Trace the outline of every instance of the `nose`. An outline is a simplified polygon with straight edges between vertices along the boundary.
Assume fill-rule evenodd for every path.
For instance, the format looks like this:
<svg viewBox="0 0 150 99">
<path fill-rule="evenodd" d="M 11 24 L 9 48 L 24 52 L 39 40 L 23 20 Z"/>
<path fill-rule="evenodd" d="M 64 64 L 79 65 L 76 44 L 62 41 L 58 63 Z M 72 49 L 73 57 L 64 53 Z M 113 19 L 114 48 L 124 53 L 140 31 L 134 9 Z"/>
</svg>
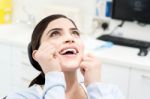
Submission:
<svg viewBox="0 0 150 99">
<path fill-rule="evenodd" d="M 64 39 L 65 37 L 64 43 L 74 43 L 75 42 L 74 37 L 70 34 L 69 34 L 65 35 Z"/>
</svg>

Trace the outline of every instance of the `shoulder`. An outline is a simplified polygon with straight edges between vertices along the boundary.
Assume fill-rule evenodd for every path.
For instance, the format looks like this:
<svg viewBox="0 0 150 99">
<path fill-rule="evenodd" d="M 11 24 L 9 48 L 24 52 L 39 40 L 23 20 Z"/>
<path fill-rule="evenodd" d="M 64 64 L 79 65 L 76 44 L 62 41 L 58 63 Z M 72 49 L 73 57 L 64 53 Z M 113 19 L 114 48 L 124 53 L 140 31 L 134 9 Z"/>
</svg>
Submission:
<svg viewBox="0 0 150 99">
<path fill-rule="evenodd" d="M 42 95 L 40 94 L 43 94 L 38 91 L 39 85 L 34 85 L 30 87 L 22 90 L 19 90 L 12 92 L 8 94 L 6 99 L 30 99 L 28 98 L 33 99 L 39 99 L 36 97 L 41 97 Z"/>
<path fill-rule="evenodd" d="M 114 93 L 118 91 L 119 91 L 119 87 L 116 85 L 112 84 L 100 83 L 101 82 L 93 83 L 91 84 L 86 87 L 83 82 L 80 82 L 80 84 L 87 94 L 89 91 L 98 90 L 100 90 L 102 92 L 108 92 L 106 93 L 114 92 Z"/>
<path fill-rule="evenodd" d="M 93 83 L 89 85 L 88 84 L 87 89 L 88 93 L 94 93 L 92 92 L 99 94 L 100 92 L 102 96 L 110 96 L 117 97 L 114 99 L 124 99 L 124 96 L 117 85 L 112 84 L 100 83 Z"/>
<path fill-rule="evenodd" d="M 110 84 L 106 83 L 108 84 L 104 83 L 96 82 L 97 83 L 93 83 L 87 86 L 87 89 L 90 90 L 94 89 L 98 89 L 102 91 L 103 90 L 112 91 L 110 92 L 117 90 L 119 90 L 118 86 L 113 84 Z"/>
</svg>

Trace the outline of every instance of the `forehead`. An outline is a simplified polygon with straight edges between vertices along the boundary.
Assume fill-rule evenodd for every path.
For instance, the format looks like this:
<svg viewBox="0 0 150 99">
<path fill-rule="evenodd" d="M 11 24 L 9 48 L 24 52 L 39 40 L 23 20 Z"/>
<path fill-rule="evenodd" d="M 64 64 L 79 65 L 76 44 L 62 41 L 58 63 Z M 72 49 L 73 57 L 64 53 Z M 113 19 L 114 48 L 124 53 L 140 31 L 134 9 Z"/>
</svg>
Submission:
<svg viewBox="0 0 150 99">
<path fill-rule="evenodd" d="M 57 19 L 49 23 L 47 27 L 48 29 L 55 28 L 75 28 L 74 24 L 68 19 L 64 18 L 61 18 Z"/>
</svg>

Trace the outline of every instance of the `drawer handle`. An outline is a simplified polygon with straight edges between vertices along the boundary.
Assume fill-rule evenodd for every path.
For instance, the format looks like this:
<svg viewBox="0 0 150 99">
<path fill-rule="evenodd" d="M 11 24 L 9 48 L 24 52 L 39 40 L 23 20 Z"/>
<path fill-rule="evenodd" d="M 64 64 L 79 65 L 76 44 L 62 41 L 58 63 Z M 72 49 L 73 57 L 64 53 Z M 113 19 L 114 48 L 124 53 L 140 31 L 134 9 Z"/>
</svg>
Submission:
<svg viewBox="0 0 150 99">
<path fill-rule="evenodd" d="M 150 76 L 146 75 L 142 75 L 142 78 L 149 79 L 150 79 Z"/>
</svg>

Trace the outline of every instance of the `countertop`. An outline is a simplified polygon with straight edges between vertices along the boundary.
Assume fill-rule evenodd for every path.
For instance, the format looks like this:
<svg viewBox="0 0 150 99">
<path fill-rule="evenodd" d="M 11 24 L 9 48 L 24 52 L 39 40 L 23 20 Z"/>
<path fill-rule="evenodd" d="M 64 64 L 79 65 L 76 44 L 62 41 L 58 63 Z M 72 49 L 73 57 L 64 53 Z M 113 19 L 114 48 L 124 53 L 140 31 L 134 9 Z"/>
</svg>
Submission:
<svg viewBox="0 0 150 99">
<path fill-rule="evenodd" d="M 126 67 L 131 68 L 141 69 L 150 71 L 150 51 L 149 54 L 146 56 L 138 56 L 139 49 L 135 48 L 128 47 L 122 46 L 114 45 L 110 43 L 101 41 L 100 40 L 96 40 L 87 36 L 82 36 L 82 38 L 85 44 L 85 53 L 90 52 L 94 53 L 95 55 L 99 57 L 102 62 L 102 63 L 106 63 L 113 64 L 118 66 L 122 66 Z M 34 29 L 20 25 L 0 25 L 0 43 L 8 44 L 10 45 L 23 47 L 27 47 L 27 46 L 31 39 L 31 35 L 33 30 Z"/>
<path fill-rule="evenodd" d="M 86 40 L 84 37 L 85 48 L 86 46 L 85 50 L 86 48 L 86 53 L 90 52 L 94 53 L 97 57 L 99 57 L 102 62 L 102 63 L 111 64 L 118 66 L 121 66 L 129 68 L 133 68 L 146 70 L 150 71 L 150 50 L 147 56 L 139 56 L 138 54 L 140 50 L 137 48 L 123 46 L 115 45 L 109 42 L 106 42 L 98 40 L 92 39 L 88 37 L 86 37 Z"/>
</svg>

